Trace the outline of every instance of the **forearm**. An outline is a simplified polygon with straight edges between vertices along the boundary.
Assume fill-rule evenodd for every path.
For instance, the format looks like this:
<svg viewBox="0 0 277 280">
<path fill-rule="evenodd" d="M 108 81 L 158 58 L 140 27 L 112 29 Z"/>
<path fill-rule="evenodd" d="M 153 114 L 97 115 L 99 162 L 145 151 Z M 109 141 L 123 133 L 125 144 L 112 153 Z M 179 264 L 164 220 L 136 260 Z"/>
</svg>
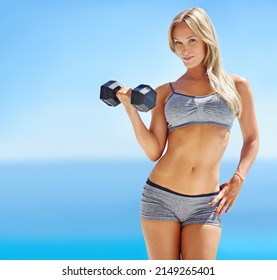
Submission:
<svg viewBox="0 0 277 280">
<path fill-rule="evenodd" d="M 244 143 L 241 151 L 240 160 L 236 170 L 243 179 L 246 177 L 257 155 L 257 154 L 259 147 L 259 140 L 257 139 L 253 139 L 255 140 L 248 141 Z"/>
<path fill-rule="evenodd" d="M 151 161 L 155 161 L 161 156 L 162 152 L 159 141 L 158 140 L 154 134 L 146 127 L 141 118 L 137 110 L 131 108 L 129 109 L 126 108 L 126 111 L 129 117 L 133 127 L 136 138 L 138 142 L 144 151 L 145 153 Z"/>
</svg>

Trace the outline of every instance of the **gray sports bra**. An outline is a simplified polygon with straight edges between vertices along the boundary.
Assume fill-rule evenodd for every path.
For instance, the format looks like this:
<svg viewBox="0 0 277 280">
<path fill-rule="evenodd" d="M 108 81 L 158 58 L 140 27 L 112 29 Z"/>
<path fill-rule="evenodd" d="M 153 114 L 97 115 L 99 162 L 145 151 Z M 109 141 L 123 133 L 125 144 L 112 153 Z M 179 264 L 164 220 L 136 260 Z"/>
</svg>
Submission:
<svg viewBox="0 0 277 280">
<path fill-rule="evenodd" d="M 187 126 L 198 124 L 209 124 L 213 125 L 222 126 L 230 130 L 232 127 L 235 116 L 231 111 L 229 107 L 224 99 L 220 97 L 215 93 L 203 96 L 194 96 L 178 93 L 175 92 L 173 88 L 171 83 L 169 83 L 172 89 L 172 93 L 168 99 L 165 106 L 165 114 L 166 120 L 168 124 L 168 130 L 169 132 L 175 129 Z"/>
</svg>

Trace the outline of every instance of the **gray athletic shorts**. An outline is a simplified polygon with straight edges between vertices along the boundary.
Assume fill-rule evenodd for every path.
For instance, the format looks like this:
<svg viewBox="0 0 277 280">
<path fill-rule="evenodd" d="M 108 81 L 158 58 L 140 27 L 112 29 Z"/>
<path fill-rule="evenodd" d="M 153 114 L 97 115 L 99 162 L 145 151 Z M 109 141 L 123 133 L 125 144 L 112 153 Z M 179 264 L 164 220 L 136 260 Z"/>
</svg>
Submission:
<svg viewBox="0 0 277 280">
<path fill-rule="evenodd" d="M 187 195 L 178 193 L 158 185 L 152 182 L 148 178 L 143 190 L 141 204 L 141 218 L 151 220 L 162 220 L 179 221 L 182 226 L 190 224 L 209 224 L 221 227 L 221 215 L 215 214 L 215 211 L 219 203 L 219 202 L 214 206 L 210 206 L 209 204 L 219 193 L 220 191 L 206 194 L 194 195 Z"/>
</svg>

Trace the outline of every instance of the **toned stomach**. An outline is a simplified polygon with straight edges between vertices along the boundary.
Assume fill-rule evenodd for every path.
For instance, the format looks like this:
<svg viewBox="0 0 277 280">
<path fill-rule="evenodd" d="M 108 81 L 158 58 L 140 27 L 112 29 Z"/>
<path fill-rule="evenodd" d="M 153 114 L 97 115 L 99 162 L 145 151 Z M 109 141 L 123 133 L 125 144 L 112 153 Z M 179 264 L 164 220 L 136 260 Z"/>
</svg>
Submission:
<svg viewBox="0 0 277 280">
<path fill-rule="evenodd" d="M 220 162 L 228 143 L 230 134 L 229 130 L 223 127 L 211 125 L 193 125 L 191 126 L 176 129 L 170 132 L 168 136 L 168 140 L 167 149 L 165 153 L 159 160 L 149 176 L 149 179 L 153 182 L 164 187 L 183 194 L 194 195 L 219 191 L 219 174 Z"/>
</svg>

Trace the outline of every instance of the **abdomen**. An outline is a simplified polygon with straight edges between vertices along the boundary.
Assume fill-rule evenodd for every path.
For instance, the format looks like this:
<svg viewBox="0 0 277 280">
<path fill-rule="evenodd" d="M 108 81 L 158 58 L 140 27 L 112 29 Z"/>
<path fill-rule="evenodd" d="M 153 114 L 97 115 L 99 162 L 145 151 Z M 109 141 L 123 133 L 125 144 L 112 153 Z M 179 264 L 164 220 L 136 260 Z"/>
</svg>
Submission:
<svg viewBox="0 0 277 280">
<path fill-rule="evenodd" d="M 220 161 L 226 148 L 229 138 L 229 130 L 222 127 L 211 125 L 196 125 L 177 129 L 169 133 L 168 140 L 168 147 L 166 152 L 158 162 L 149 176 L 150 180 L 162 186 L 173 190 L 177 192 L 192 195 L 217 191 L 219 187 L 219 171 Z"/>
</svg>

